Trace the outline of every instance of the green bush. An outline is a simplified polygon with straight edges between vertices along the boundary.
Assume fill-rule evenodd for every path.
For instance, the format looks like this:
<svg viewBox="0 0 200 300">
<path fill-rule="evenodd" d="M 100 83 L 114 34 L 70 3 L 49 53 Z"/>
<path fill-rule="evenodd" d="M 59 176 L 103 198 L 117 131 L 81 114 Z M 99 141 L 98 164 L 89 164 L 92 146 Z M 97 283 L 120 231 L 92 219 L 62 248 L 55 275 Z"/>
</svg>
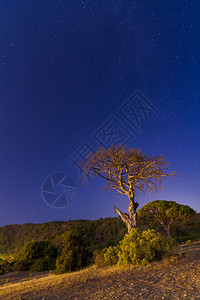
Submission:
<svg viewBox="0 0 200 300">
<path fill-rule="evenodd" d="M 113 265 L 118 263 L 119 265 L 140 264 L 144 265 L 149 263 L 155 261 L 162 259 L 164 255 L 170 254 L 172 249 L 173 244 L 172 240 L 166 238 L 162 236 L 154 230 L 147 230 L 142 232 L 138 229 L 132 229 L 129 235 L 125 236 L 118 246 L 115 246 L 104 249 L 101 251 L 95 251 L 94 254 L 95 263 L 99 268 L 103 267 Z"/>
<path fill-rule="evenodd" d="M 49 242 L 45 241 L 31 241 L 33 242 L 28 242 L 21 250 L 19 253 L 18 257 L 18 261 L 14 264 L 13 269 L 13 270 L 18 271 L 23 271 L 28 270 L 37 272 L 44 271 L 52 269 L 55 269 L 55 264 L 57 256 L 57 248 Z"/>
<path fill-rule="evenodd" d="M 21 259 L 25 259 L 29 261 L 31 263 L 36 261 L 37 259 L 42 258 L 57 258 L 57 248 L 53 245 L 46 241 L 30 241 L 32 242 L 28 242 L 21 250 L 19 255 Z"/>
<path fill-rule="evenodd" d="M 35 263 L 30 266 L 29 270 L 33 272 L 40 272 L 50 270 L 54 270 L 56 266 L 56 259 L 46 258 L 39 258 L 39 259 L 35 261 Z"/>
<path fill-rule="evenodd" d="M 104 253 L 105 249 L 101 250 L 95 250 L 93 253 L 94 260 L 95 264 L 98 268 L 101 268 L 106 266 L 105 264 Z"/>
<path fill-rule="evenodd" d="M 56 274 L 62 274 L 62 273 L 75 271 L 81 269 L 84 265 L 84 263 L 82 257 L 82 250 L 77 248 L 73 248 L 73 250 L 70 250 L 65 253 L 65 255 L 63 252 L 61 256 L 57 258 L 56 263 Z"/>
<path fill-rule="evenodd" d="M 2 266 L 2 262 L 3 260 L 4 259 L 0 258 L 0 275 L 4 274 L 4 270 Z"/>
<path fill-rule="evenodd" d="M 116 265 L 119 259 L 119 250 L 120 252 L 119 246 L 111 246 L 109 247 L 104 249 L 100 251 L 101 250 L 97 250 L 93 252 L 94 257 L 95 265 L 100 268 L 107 266 Z"/>
<path fill-rule="evenodd" d="M 187 240 L 186 245 L 192 245 L 192 241 L 191 240 Z"/>
<path fill-rule="evenodd" d="M 80 269 L 83 268 L 89 264 L 91 255 L 90 254 L 87 248 L 86 242 L 84 238 L 79 232 L 71 230 L 69 230 L 66 234 L 64 243 L 64 247 L 62 251 L 61 256 L 57 258 L 56 263 L 56 269 L 55 274 L 62 274 L 62 273 L 75 271 Z"/>
<path fill-rule="evenodd" d="M 117 248 L 117 246 L 110 246 L 109 248 L 105 248 L 101 250 L 95 250 L 93 253 L 93 258 L 95 265 L 99 268 L 104 268 L 104 267 L 113 265 L 117 264 L 117 263 L 119 259 L 118 252 L 113 249 L 113 248 Z"/>
<path fill-rule="evenodd" d="M 1 275 L 8 272 L 12 271 L 12 268 L 15 262 L 14 258 L 8 255 L 3 258 L 0 258 L 0 275 Z"/>
<path fill-rule="evenodd" d="M 150 229 L 142 232 L 138 229 L 132 229 L 128 236 L 123 239 L 120 244 L 119 259 L 119 265 L 140 264 L 144 265 L 154 261 L 157 261 L 161 259 L 166 255 L 171 253 L 172 247 L 172 240 L 167 239 L 153 229 L 151 231 Z"/>
<path fill-rule="evenodd" d="M 188 235 L 186 236 L 177 238 L 177 242 L 181 244 L 181 243 L 185 243 L 189 240 L 191 240 L 191 242 L 192 242 L 200 240 L 200 235 L 199 233 L 197 234 Z"/>
<path fill-rule="evenodd" d="M 24 259 L 22 260 L 16 261 L 13 266 L 13 271 L 25 271 L 29 270 L 30 264 L 28 261 L 29 260 Z"/>
<path fill-rule="evenodd" d="M 112 247 L 107 248 L 104 254 L 104 259 L 105 265 L 109 266 L 117 264 L 119 257 L 118 258 L 119 252 L 119 246 L 112 246 L 114 247 L 110 246 Z"/>
</svg>

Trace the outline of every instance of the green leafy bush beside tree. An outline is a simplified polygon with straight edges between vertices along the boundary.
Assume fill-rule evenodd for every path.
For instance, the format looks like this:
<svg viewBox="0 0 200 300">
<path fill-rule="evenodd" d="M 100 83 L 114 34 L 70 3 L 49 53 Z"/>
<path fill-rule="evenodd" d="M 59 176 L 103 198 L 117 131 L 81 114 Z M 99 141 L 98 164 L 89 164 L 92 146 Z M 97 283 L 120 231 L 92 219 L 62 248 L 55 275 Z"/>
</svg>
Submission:
<svg viewBox="0 0 200 300">
<path fill-rule="evenodd" d="M 101 251 L 95 251 L 94 254 L 95 259 L 95 263 L 98 267 L 102 267 L 116 264 L 123 265 L 127 265 L 132 264 L 137 265 L 139 264 L 144 265 L 154 261 L 158 261 L 162 259 L 166 255 L 170 255 L 173 245 L 173 241 L 164 237 L 159 233 L 152 229 L 152 230 L 141 231 L 138 229 L 132 229 L 129 234 L 130 235 L 125 236 L 118 246 L 110 247 Z"/>
<path fill-rule="evenodd" d="M 152 229 L 152 230 L 141 231 L 138 229 L 133 229 L 128 236 L 123 239 L 120 245 L 119 260 L 119 265 L 136 264 L 140 264 L 144 265 L 154 261 L 158 261 L 162 259 L 165 255 L 169 255 L 172 249 L 173 244 L 171 240 L 164 237 L 159 233 Z"/>
</svg>

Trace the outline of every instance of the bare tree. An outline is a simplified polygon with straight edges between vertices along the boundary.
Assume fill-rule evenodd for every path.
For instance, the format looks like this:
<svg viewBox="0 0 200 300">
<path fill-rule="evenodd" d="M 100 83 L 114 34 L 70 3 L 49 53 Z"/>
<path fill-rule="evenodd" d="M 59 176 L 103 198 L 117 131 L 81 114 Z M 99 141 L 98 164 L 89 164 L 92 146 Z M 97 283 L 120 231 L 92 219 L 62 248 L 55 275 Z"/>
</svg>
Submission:
<svg viewBox="0 0 200 300">
<path fill-rule="evenodd" d="M 128 234 L 132 228 L 136 228 L 138 226 L 137 221 L 137 209 L 139 205 L 135 200 L 135 195 L 137 191 L 148 192 L 151 194 L 154 190 L 160 190 L 162 186 L 162 180 L 170 175 L 175 175 L 175 172 L 167 173 L 166 170 L 168 163 L 164 160 L 163 156 L 151 157 L 141 153 L 141 149 L 126 149 L 126 147 L 113 145 L 109 149 L 103 148 L 99 148 L 93 153 L 89 155 L 86 161 L 81 163 L 81 166 L 83 170 L 84 178 L 86 179 L 90 176 L 99 176 L 107 182 L 107 187 L 116 190 L 120 194 L 128 195 L 129 201 L 128 213 L 123 213 L 114 205 L 115 210 L 128 227 Z"/>
</svg>

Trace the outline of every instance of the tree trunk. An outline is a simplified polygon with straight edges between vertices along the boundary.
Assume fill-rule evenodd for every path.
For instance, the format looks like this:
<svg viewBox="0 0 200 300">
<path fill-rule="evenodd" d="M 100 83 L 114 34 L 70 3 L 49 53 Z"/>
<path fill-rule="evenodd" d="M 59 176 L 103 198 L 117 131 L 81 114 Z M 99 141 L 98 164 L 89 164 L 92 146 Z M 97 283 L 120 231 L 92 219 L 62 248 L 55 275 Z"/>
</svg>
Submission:
<svg viewBox="0 0 200 300">
<path fill-rule="evenodd" d="M 134 202 L 134 197 L 133 197 L 128 200 L 130 200 L 128 209 L 129 215 L 129 221 L 128 234 L 132 228 L 136 228 L 138 227 L 137 216 L 137 209 L 139 205 L 137 202 Z"/>
<path fill-rule="evenodd" d="M 171 238 L 170 227 L 171 223 L 164 225 L 165 230 L 169 238 Z"/>
<path fill-rule="evenodd" d="M 129 198 L 129 202 L 130 200 L 128 210 L 129 214 L 125 213 L 122 213 L 119 209 L 114 206 L 115 210 L 121 218 L 122 220 L 126 225 L 128 229 L 128 234 L 130 233 L 131 229 L 136 228 L 138 227 L 137 216 L 137 209 L 139 205 L 137 202 L 134 202 L 134 197 L 135 196 Z"/>
</svg>

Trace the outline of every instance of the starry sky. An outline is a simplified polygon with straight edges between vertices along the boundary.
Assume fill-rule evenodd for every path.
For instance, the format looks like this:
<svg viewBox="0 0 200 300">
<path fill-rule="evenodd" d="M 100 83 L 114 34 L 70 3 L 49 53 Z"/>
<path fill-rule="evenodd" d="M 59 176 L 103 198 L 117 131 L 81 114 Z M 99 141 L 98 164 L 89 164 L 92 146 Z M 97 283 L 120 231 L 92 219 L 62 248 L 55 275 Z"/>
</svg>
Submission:
<svg viewBox="0 0 200 300">
<path fill-rule="evenodd" d="M 83 186 L 80 180 L 80 170 L 75 163 L 90 150 L 105 144 L 107 147 L 114 143 L 122 143 L 128 147 L 139 148 L 145 153 L 154 156 L 163 154 L 170 163 L 169 170 L 176 170 L 179 176 L 175 178 L 169 178 L 162 191 L 150 195 L 136 194 L 137 200 L 141 206 L 152 200 L 172 200 L 188 205 L 200 212 L 200 161 L 199 157 L 200 141 L 200 7 L 199 1 L 185 1 L 104 0 L 100 1 L 56 0 L 49 1 L 1 0 L 0 5 L 0 193 L 0 227 L 7 224 L 40 223 L 56 220 L 93 219 L 116 216 L 113 204 L 123 211 L 127 211 L 128 199 L 114 191 L 104 190 L 104 181 L 100 179 L 91 179 L 87 185 Z M 42 194 L 45 180 L 51 175 L 67 174 L 75 182 L 76 194 L 69 205 L 49 205 Z M 59 183 L 55 188 L 58 195 L 64 188 Z"/>
</svg>

